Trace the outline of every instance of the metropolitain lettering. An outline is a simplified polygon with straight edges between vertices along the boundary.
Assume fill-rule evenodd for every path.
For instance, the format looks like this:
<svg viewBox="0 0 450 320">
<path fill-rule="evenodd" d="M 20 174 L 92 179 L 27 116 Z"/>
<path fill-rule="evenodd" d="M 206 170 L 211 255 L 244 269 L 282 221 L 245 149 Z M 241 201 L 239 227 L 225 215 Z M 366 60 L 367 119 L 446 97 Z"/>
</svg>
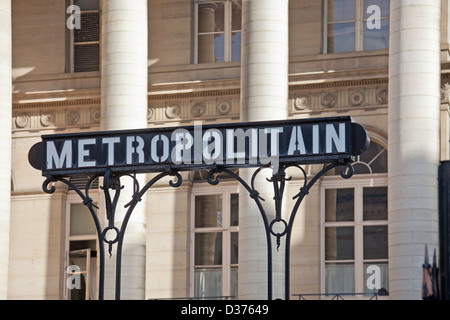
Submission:
<svg viewBox="0 0 450 320">
<path fill-rule="evenodd" d="M 343 122 L 339 123 L 296 125 L 282 125 L 270 127 L 220 128 L 204 128 L 197 122 L 193 129 L 179 128 L 172 131 L 149 133 L 130 134 L 128 133 L 104 136 L 79 137 L 70 139 L 58 139 L 46 141 L 46 170 L 73 169 L 161 164 L 186 165 L 271 165 L 277 167 L 280 158 L 325 154 L 336 154 L 348 152 L 348 125 Z"/>
</svg>

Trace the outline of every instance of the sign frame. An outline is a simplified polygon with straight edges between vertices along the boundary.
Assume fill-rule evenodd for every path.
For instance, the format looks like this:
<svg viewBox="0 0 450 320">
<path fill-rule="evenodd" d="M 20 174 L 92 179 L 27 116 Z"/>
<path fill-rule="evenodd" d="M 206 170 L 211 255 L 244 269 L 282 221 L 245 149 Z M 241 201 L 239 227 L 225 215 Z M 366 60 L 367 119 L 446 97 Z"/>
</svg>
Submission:
<svg viewBox="0 0 450 320">
<path fill-rule="evenodd" d="M 316 164 L 337 161 L 345 163 L 354 161 L 355 157 L 366 150 L 370 142 L 369 138 L 363 127 L 353 121 L 352 117 L 332 117 L 326 118 L 205 125 L 112 131 L 57 134 L 42 136 L 42 141 L 33 146 L 29 153 L 29 162 L 34 168 L 42 171 L 43 176 L 68 176 L 76 174 L 101 174 L 107 171 L 118 173 L 149 173 L 167 170 L 186 171 L 210 169 L 212 165 L 224 168 L 247 168 L 271 165 L 278 169 L 279 164 Z M 340 151 L 335 145 L 340 143 Z M 185 158 L 188 150 L 191 154 Z M 215 141 L 214 135 L 220 138 Z M 188 139 L 192 145 L 188 147 Z M 165 161 L 158 162 L 158 158 Z"/>
</svg>

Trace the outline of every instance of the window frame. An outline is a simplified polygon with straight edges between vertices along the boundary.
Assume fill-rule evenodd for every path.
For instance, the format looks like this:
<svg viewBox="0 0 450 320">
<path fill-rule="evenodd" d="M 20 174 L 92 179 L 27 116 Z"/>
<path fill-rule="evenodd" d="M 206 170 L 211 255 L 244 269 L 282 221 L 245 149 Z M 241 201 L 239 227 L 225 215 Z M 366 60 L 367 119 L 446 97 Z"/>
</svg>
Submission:
<svg viewBox="0 0 450 320">
<path fill-rule="evenodd" d="M 99 0 L 99 10 L 80 10 L 80 20 L 82 15 L 88 13 L 92 14 L 95 13 L 99 15 L 99 40 L 97 41 L 75 42 L 75 29 L 69 29 L 69 73 L 95 72 L 99 72 L 101 65 L 100 57 L 101 45 L 101 1 L 104 0 Z M 75 71 L 75 46 L 91 45 L 89 44 L 99 44 L 99 59 L 98 70 L 94 71 Z M 75 0 L 69 0 L 69 6 L 75 5 Z M 67 15 L 66 18 L 67 20 Z"/>
<path fill-rule="evenodd" d="M 70 265 L 70 243 L 73 241 L 95 241 L 96 245 L 97 254 L 99 253 L 99 247 L 98 236 L 97 234 L 81 235 L 71 235 L 70 232 L 71 204 L 82 204 L 78 195 L 74 191 L 69 191 L 66 201 L 65 229 L 64 254 L 64 275 L 63 279 L 64 283 L 63 285 L 64 291 L 64 300 L 69 300 L 69 295 L 67 281 L 69 274 L 67 273 L 67 269 Z M 97 255 L 96 261 L 96 274 L 95 279 L 90 279 L 90 275 L 89 271 L 91 261 L 87 261 L 86 265 L 87 265 L 86 271 L 80 271 L 81 274 L 87 273 L 88 279 L 86 282 L 87 289 L 89 283 L 95 282 L 95 296 L 91 297 L 89 294 L 89 290 L 86 290 L 86 300 L 90 299 L 90 300 L 98 298 L 98 283 L 100 271 L 100 261 Z M 90 196 L 94 203 L 98 203 L 98 192 L 95 190 L 91 190 Z M 90 258 L 91 256 L 91 249 L 89 248 L 74 250 L 78 252 L 85 251 Z"/>
<path fill-rule="evenodd" d="M 238 3 L 242 4 L 241 0 L 195 0 L 194 3 L 194 64 L 202 64 L 198 62 L 199 52 L 199 47 L 198 49 L 199 42 L 198 40 L 200 35 L 214 34 L 223 33 L 221 32 L 211 32 L 199 33 L 199 5 L 204 4 L 215 3 L 219 4 L 220 3 L 224 3 L 224 32 L 223 30 L 224 38 L 224 61 L 218 62 L 209 62 L 211 63 L 215 63 L 232 62 L 232 34 L 237 30 L 232 30 L 232 7 L 233 3 Z M 242 32 L 242 25 L 240 31 L 238 32 Z"/>
<path fill-rule="evenodd" d="M 365 288 L 364 277 L 364 263 L 385 263 L 389 264 L 389 258 L 377 260 L 369 259 L 364 260 L 364 246 L 363 239 L 365 226 L 385 226 L 389 227 L 389 217 L 385 220 L 376 220 L 364 221 L 363 216 L 363 189 L 369 187 L 388 187 L 388 173 L 382 174 L 366 174 L 356 175 L 348 180 L 344 180 L 339 176 L 334 176 L 324 177 L 321 183 L 320 190 L 320 280 L 321 293 L 326 294 L 326 264 L 336 262 L 342 263 L 349 262 L 354 263 L 354 273 L 355 293 L 363 293 Z M 329 261 L 325 259 L 325 232 L 327 227 L 348 227 L 354 227 L 354 260 L 347 260 Z M 347 189 L 354 188 L 354 217 L 353 221 L 337 222 L 325 222 L 325 192 L 329 189 Z M 352 296 L 347 298 L 359 298 L 362 296 Z"/>
<path fill-rule="evenodd" d="M 239 194 L 239 187 L 234 183 L 226 182 L 222 182 L 222 185 L 213 187 L 199 183 L 194 183 L 191 194 L 190 223 L 190 242 L 189 284 L 189 293 L 190 297 L 194 297 L 195 291 L 195 270 L 197 266 L 195 264 L 195 237 L 196 233 L 205 233 L 222 232 L 222 264 L 220 265 L 222 269 L 222 296 L 231 296 L 231 269 L 235 267 L 239 268 L 239 264 L 231 264 L 230 248 L 231 238 L 231 233 L 239 233 L 239 226 L 230 226 L 230 202 L 232 194 Z M 206 196 L 222 195 L 222 227 L 205 227 L 195 228 L 195 196 Z M 208 267 L 217 267 L 217 265 Z M 200 266 L 203 268 L 209 266 Z"/>
<path fill-rule="evenodd" d="M 364 0 L 355 0 L 355 8 L 356 12 L 355 23 L 355 49 L 343 52 L 337 52 L 337 54 L 342 53 L 361 52 L 368 51 L 372 51 L 372 49 L 364 50 L 364 20 L 365 22 L 364 15 L 365 14 L 364 7 Z M 322 38 L 323 54 L 333 54 L 336 52 L 328 52 L 328 32 L 330 24 L 334 24 L 337 22 L 328 22 L 328 0 L 322 0 L 323 8 L 323 33 Z M 386 19 L 390 20 L 390 16 L 388 17 L 381 17 L 382 20 Z M 389 50 L 389 42 L 388 44 L 388 48 L 377 50 Z M 349 21 L 347 22 L 353 22 L 353 20 Z"/>
</svg>

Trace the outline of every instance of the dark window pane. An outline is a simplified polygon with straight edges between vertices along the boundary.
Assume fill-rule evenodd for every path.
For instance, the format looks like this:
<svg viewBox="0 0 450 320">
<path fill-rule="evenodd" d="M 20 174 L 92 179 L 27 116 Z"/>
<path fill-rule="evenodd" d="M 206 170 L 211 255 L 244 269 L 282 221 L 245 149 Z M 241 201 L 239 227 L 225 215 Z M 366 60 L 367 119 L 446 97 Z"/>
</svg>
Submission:
<svg viewBox="0 0 450 320">
<path fill-rule="evenodd" d="M 81 27 L 78 29 L 74 28 L 74 42 L 77 43 L 81 42 L 85 42 L 100 41 L 100 19 L 98 13 L 82 13 L 81 16 Z"/>
<path fill-rule="evenodd" d="M 198 33 L 217 32 L 222 32 L 225 30 L 224 19 L 224 4 L 204 4 L 199 6 L 198 13 Z"/>
<path fill-rule="evenodd" d="M 222 265 L 222 233 L 195 233 L 195 265 Z"/>
<path fill-rule="evenodd" d="M 70 204 L 70 235 L 96 235 L 96 230 L 95 226 L 94 221 L 88 207 L 83 204 Z"/>
<path fill-rule="evenodd" d="M 365 221 L 372 220 L 387 220 L 388 216 L 387 210 L 388 208 L 387 193 L 387 187 L 377 187 L 373 188 L 363 188 L 363 218 Z"/>
<path fill-rule="evenodd" d="M 355 274 L 354 270 L 355 268 L 353 263 L 326 263 L 325 286 L 326 293 L 332 294 L 343 293 L 355 293 Z"/>
<path fill-rule="evenodd" d="M 363 153 L 360 157 L 360 161 L 366 163 L 371 167 L 372 173 L 376 174 L 377 173 L 387 173 L 387 150 L 381 145 L 374 142 L 371 142 L 369 147 L 367 151 Z"/>
<path fill-rule="evenodd" d="M 240 61 L 241 59 L 241 32 L 237 32 L 232 34 L 232 61 Z"/>
<path fill-rule="evenodd" d="M 74 72 L 78 72 L 97 71 L 99 70 L 100 60 L 100 48 L 99 44 L 90 44 L 86 45 L 74 45 Z"/>
<path fill-rule="evenodd" d="M 238 242 L 239 244 L 238 234 L 237 232 L 233 232 L 232 234 L 231 232 L 231 240 L 230 250 L 231 264 L 238 264 Z"/>
<path fill-rule="evenodd" d="M 334 53 L 347 52 L 354 51 L 356 46 L 355 33 L 355 22 L 348 23 L 337 23 L 328 25 L 328 53 Z"/>
<path fill-rule="evenodd" d="M 239 222 L 239 194 L 231 194 L 230 201 L 230 226 L 238 226 Z"/>
<path fill-rule="evenodd" d="M 359 158 L 357 162 L 353 164 L 354 170 L 354 174 L 379 174 L 388 172 L 388 151 L 382 146 L 375 142 L 371 142 L 369 147 Z M 343 166 L 339 166 L 334 170 L 334 174 L 337 175 L 341 174 L 341 172 L 347 172 L 347 168 Z"/>
<path fill-rule="evenodd" d="M 364 259 L 388 259 L 388 226 L 365 226 L 364 229 L 363 241 L 364 243 Z"/>
<path fill-rule="evenodd" d="M 237 299 L 238 297 L 238 267 L 231 267 L 230 287 L 230 295 L 232 298 L 233 299 Z"/>
<path fill-rule="evenodd" d="M 373 26 L 366 21 L 365 20 L 364 26 L 363 35 L 363 42 L 364 50 L 374 50 L 387 49 L 389 46 L 389 19 L 381 19 L 379 22 L 379 26 Z"/>
<path fill-rule="evenodd" d="M 241 3 L 239 3 L 233 2 L 232 9 L 232 31 L 240 31 L 241 29 L 242 7 Z"/>
<path fill-rule="evenodd" d="M 370 166 L 366 163 L 363 163 L 359 162 L 358 163 L 354 163 L 353 167 L 354 169 L 354 174 L 372 174 Z"/>
<path fill-rule="evenodd" d="M 207 269 L 196 269 L 194 276 L 194 296 L 197 298 L 204 298 L 208 300 L 213 298 L 222 296 L 222 268 L 209 268 Z"/>
<path fill-rule="evenodd" d="M 200 35 L 198 39 L 198 63 L 207 63 L 224 62 L 224 33 L 221 34 L 214 34 Z"/>
<path fill-rule="evenodd" d="M 101 0 L 74 0 L 74 5 L 79 6 L 81 10 L 82 11 L 86 11 L 99 10 L 99 1 Z"/>
<path fill-rule="evenodd" d="M 203 196 L 195 196 L 195 228 L 210 227 L 218 227 L 222 226 L 222 195 L 207 195 Z"/>
<path fill-rule="evenodd" d="M 354 227 L 327 227 L 325 231 L 325 260 L 354 260 Z"/>
<path fill-rule="evenodd" d="M 354 189 L 327 189 L 325 192 L 325 216 L 326 222 L 347 221 L 354 221 Z"/>
<path fill-rule="evenodd" d="M 347 21 L 356 19 L 356 0 L 328 0 L 328 21 L 330 22 Z"/>
</svg>

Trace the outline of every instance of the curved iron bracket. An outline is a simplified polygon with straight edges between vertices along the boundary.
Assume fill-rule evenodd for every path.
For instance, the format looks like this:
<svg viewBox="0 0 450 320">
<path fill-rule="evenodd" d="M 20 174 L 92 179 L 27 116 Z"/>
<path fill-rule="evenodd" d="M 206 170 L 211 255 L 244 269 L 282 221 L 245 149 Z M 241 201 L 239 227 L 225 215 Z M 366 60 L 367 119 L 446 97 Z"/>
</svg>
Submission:
<svg viewBox="0 0 450 320">
<path fill-rule="evenodd" d="M 175 170 L 168 169 L 154 177 L 141 188 L 135 174 L 116 174 L 108 169 L 104 175 L 98 174 L 91 177 L 85 187 L 84 191 L 77 187 L 71 182 L 63 177 L 53 176 L 47 177 L 43 184 L 43 191 L 50 194 L 55 192 L 56 188 L 51 184 L 58 181 L 65 184 L 77 193 L 82 200 L 84 205 L 88 208 L 95 225 L 97 235 L 99 244 L 99 290 L 98 297 L 100 301 L 104 299 L 105 254 L 104 243 L 108 245 L 108 251 L 111 259 L 113 245 L 117 244 L 116 257 L 116 270 L 115 299 L 120 300 L 121 278 L 121 266 L 123 242 L 127 226 L 132 213 L 146 192 L 157 182 L 163 178 L 169 176 L 175 177 L 168 182 L 172 187 L 176 188 L 180 186 L 183 180 L 181 175 Z M 124 187 L 121 183 L 121 177 L 130 177 L 133 181 L 133 193 L 131 201 L 123 207 L 127 210 L 120 228 L 114 225 L 114 219 L 118 202 L 120 196 L 120 192 Z M 103 229 L 97 214 L 98 207 L 94 204 L 92 199 L 89 195 L 94 181 L 103 176 L 103 185 L 100 187 L 103 191 L 105 196 L 105 205 L 107 224 Z M 114 233 L 113 239 L 107 236 L 112 233 Z M 113 191 L 113 196 L 111 196 L 111 191 Z"/>
<path fill-rule="evenodd" d="M 121 276 L 121 266 L 123 242 L 127 226 L 132 213 L 146 192 L 157 182 L 163 178 L 169 176 L 175 177 L 168 183 L 175 188 L 180 186 L 183 180 L 178 171 L 168 169 L 154 177 L 141 188 L 135 173 L 119 174 L 107 170 L 104 175 L 98 174 L 91 177 L 85 187 L 84 192 L 64 177 L 53 176 L 47 177 L 43 184 L 43 190 L 47 193 L 54 193 L 56 189 L 51 183 L 60 181 L 76 192 L 82 200 L 84 205 L 88 208 L 95 225 L 99 243 L 104 243 L 108 245 L 108 252 L 111 259 L 113 246 L 117 244 L 116 259 L 116 277 L 115 298 L 120 300 Z M 282 238 L 286 236 L 285 245 L 285 299 L 289 301 L 290 289 L 290 246 L 294 221 L 301 203 L 314 184 L 329 171 L 344 164 L 347 168 L 346 172 L 341 172 L 342 178 L 347 179 L 353 177 L 354 171 L 352 163 L 336 162 L 325 166 L 310 181 L 304 168 L 294 164 L 281 164 L 278 171 L 265 180 L 273 185 L 274 194 L 275 218 L 270 220 L 262 204 L 265 200 L 260 195 L 255 186 L 256 177 L 265 169 L 271 169 L 271 166 L 263 166 L 256 169 L 248 183 L 233 171 L 223 167 L 215 166 L 208 172 L 206 179 L 209 184 L 217 185 L 221 182 L 217 174 L 224 173 L 236 180 L 244 187 L 257 206 L 263 221 L 267 245 L 268 280 L 268 301 L 273 299 L 273 291 L 272 260 L 273 256 L 272 247 L 272 237 L 276 238 L 277 252 L 280 247 Z M 304 182 L 298 193 L 293 198 L 295 202 L 287 222 L 282 216 L 282 203 L 287 181 L 293 178 L 286 176 L 286 170 L 293 167 L 300 170 Z M 121 191 L 124 187 L 121 183 L 122 177 L 130 177 L 133 181 L 133 192 L 132 199 L 123 207 L 127 210 L 120 228 L 115 226 L 114 219 Z M 103 185 L 99 187 L 104 191 L 107 225 L 102 228 L 97 212 L 98 208 L 89 195 L 94 181 L 103 176 Z M 99 245 L 99 300 L 104 300 L 105 250 L 103 245 Z M 275 225 L 282 224 L 282 230 L 276 231 Z M 113 233 L 113 237 L 107 236 Z"/>
<path fill-rule="evenodd" d="M 255 187 L 255 180 L 258 174 L 264 169 L 272 169 L 268 166 L 260 167 L 252 175 L 250 185 L 245 181 L 236 173 L 228 169 L 217 166 L 210 170 L 207 176 L 207 180 L 211 185 L 215 185 L 219 184 L 220 180 L 217 175 L 219 173 L 225 173 L 238 181 L 247 191 L 249 195 L 255 202 L 258 208 L 264 223 L 267 245 L 268 281 L 268 300 L 272 300 L 273 296 L 272 271 L 272 236 L 276 238 L 277 252 L 280 246 L 282 237 L 286 237 L 285 246 L 285 299 L 289 301 L 290 291 L 290 249 L 293 226 L 298 210 L 305 196 L 308 195 L 313 185 L 329 171 L 339 166 L 345 165 L 347 168 L 346 172 L 341 172 L 341 177 L 345 179 L 351 178 L 355 172 L 352 163 L 335 162 L 324 166 L 311 180 L 308 180 L 308 176 L 304 168 L 298 165 L 292 164 L 280 164 L 279 170 L 266 180 L 273 184 L 275 213 L 275 218 L 270 221 L 261 201 L 265 201 L 260 196 L 258 191 Z M 300 170 L 303 177 L 304 183 L 297 194 L 293 198 L 295 202 L 287 222 L 282 216 L 282 205 L 283 197 L 286 185 L 286 181 L 292 180 L 292 177 L 286 177 L 286 169 L 294 167 Z M 278 231 L 274 228 L 276 224 L 281 224 L 283 229 Z"/>
</svg>

